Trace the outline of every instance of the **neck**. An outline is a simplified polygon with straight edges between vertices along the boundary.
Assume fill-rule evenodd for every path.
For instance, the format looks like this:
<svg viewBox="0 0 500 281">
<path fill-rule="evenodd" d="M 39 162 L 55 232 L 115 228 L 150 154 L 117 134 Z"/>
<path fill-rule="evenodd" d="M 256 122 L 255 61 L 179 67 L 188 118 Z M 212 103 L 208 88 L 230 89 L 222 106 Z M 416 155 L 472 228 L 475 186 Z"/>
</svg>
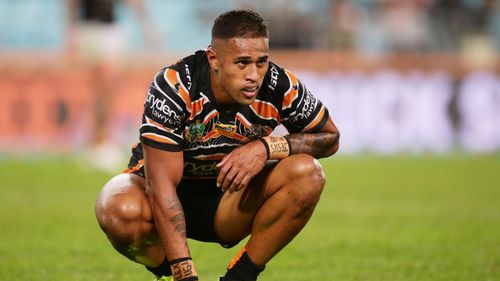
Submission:
<svg viewBox="0 0 500 281">
<path fill-rule="evenodd" d="M 232 101 L 222 88 L 220 84 L 217 76 L 217 72 L 215 70 L 211 69 L 210 71 L 210 75 L 211 89 L 214 96 L 216 100 L 218 105 L 224 109 L 234 107 L 235 104 Z"/>
</svg>

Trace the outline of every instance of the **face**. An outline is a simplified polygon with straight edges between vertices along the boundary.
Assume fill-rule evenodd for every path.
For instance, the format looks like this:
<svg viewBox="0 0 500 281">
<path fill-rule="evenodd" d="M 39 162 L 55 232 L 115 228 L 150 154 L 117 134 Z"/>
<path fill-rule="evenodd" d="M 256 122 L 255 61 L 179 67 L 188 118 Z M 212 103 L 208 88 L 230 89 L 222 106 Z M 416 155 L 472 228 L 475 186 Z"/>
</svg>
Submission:
<svg viewBox="0 0 500 281">
<path fill-rule="evenodd" d="M 233 38 L 225 40 L 221 39 L 215 39 L 210 49 L 208 49 L 207 54 L 212 70 L 211 78 L 213 90 L 218 102 L 225 105 L 241 104 L 246 105 L 250 104 L 254 101 L 261 86 L 265 75 L 268 69 L 269 55 L 268 39 L 264 37 L 256 38 Z"/>
</svg>

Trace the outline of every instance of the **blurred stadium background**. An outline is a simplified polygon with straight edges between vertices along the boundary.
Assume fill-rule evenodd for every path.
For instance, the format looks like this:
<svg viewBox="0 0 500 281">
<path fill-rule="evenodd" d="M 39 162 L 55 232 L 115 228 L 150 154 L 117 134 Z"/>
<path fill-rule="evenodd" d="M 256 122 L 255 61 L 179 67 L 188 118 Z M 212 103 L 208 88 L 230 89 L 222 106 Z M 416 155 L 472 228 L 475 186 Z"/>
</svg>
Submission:
<svg viewBox="0 0 500 281">
<path fill-rule="evenodd" d="M 80 152 L 101 142 L 125 150 L 136 140 L 142 105 L 149 82 L 157 70 L 194 51 L 208 46 L 213 19 L 222 11 L 233 8 L 252 8 L 262 13 L 270 24 L 272 59 L 297 73 L 313 92 L 327 104 L 342 132 L 342 154 L 373 152 L 386 154 L 401 153 L 444 153 L 458 150 L 487 153 L 498 151 L 500 147 L 500 60 L 498 53 L 500 46 L 500 1 L 476 0 L 406 0 L 400 1 L 380 0 L 332 1 L 328 0 L 264 1 L 233 1 L 95 0 L 86 6 L 75 0 L 28 0 L 18 1 L 0 0 L 0 151 L 4 153 L 63 152 Z"/>
<path fill-rule="evenodd" d="M 264 273 L 263 280 L 495 280 L 500 277 L 500 188 L 500 27 L 500 1 L 496 0 L 212 0 L 199 1 L 147 0 L 0 0 L 0 236 L 5 243 L 0 243 L 0 280 L 149 280 L 150 275 L 114 253 L 95 223 L 92 210 L 95 197 L 102 184 L 126 164 L 130 145 L 137 141 L 142 107 L 150 80 L 159 69 L 209 44 L 212 21 L 220 12 L 235 8 L 251 8 L 261 13 L 270 25 L 272 60 L 294 71 L 328 107 L 341 132 L 341 149 L 335 157 L 322 160 L 329 180 L 317 212 L 303 234 L 273 262 L 272 269 Z M 202 275 L 215 279 L 233 254 L 224 254 L 193 242 L 192 249 Z M 307 268 L 319 268 L 318 272 L 303 272 Z"/>
</svg>

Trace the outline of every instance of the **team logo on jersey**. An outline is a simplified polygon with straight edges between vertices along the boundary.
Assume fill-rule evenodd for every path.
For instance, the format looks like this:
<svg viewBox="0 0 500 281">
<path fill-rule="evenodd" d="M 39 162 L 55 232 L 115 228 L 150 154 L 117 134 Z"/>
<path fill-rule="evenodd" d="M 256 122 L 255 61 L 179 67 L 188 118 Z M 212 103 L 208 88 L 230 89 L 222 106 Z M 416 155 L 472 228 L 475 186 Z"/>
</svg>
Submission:
<svg viewBox="0 0 500 281">
<path fill-rule="evenodd" d="M 190 124 L 188 130 L 186 134 L 186 138 L 191 141 L 196 140 L 201 140 L 203 136 L 203 133 L 205 129 L 205 125 L 199 120 L 196 120 L 195 123 Z"/>
</svg>

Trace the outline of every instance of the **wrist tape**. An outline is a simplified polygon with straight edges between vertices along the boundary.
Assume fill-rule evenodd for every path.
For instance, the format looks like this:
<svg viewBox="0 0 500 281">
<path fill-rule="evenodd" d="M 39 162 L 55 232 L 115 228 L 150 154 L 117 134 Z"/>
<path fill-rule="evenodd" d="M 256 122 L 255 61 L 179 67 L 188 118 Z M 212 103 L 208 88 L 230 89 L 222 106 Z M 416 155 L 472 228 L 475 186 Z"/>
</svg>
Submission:
<svg viewBox="0 0 500 281">
<path fill-rule="evenodd" d="M 266 147 L 267 155 L 268 160 L 277 160 L 282 159 L 290 155 L 290 145 L 289 141 L 286 137 L 282 136 L 267 136 L 259 139 L 264 145 Z"/>
<path fill-rule="evenodd" d="M 195 270 L 193 260 L 189 257 L 185 257 L 183 258 L 176 259 L 169 261 L 169 262 L 172 273 L 174 280 L 179 281 L 195 281 L 199 280 L 197 274 Z"/>
</svg>

